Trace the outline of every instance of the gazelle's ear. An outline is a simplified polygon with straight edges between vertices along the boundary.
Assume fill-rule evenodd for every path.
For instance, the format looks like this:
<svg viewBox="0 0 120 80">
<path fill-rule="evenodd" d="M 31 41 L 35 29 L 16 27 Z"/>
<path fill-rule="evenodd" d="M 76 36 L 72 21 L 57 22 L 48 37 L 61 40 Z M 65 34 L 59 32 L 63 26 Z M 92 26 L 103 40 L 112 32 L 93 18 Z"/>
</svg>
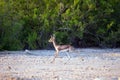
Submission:
<svg viewBox="0 0 120 80">
<path fill-rule="evenodd" d="M 52 38 L 55 39 L 55 34 L 53 34 Z"/>
<path fill-rule="evenodd" d="M 55 34 L 53 34 L 54 39 L 55 38 Z"/>
</svg>

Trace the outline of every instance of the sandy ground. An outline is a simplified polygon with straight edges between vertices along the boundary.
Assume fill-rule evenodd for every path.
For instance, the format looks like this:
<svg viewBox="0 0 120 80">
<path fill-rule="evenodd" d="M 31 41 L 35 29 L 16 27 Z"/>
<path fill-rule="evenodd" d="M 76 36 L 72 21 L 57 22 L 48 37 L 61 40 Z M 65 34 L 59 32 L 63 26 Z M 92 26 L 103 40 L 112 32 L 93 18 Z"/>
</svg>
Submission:
<svg viewBox="0 0 120 80">
<path fill-rule="evenodd" d="M 77 49 L 77 52 L 74 52 L 70 53 L 71 58 L 69 60 L 65 53 L 60 53 L 58 59 L 57 57 L 54 63 L 51 63 L 52 60 L 54 56 L 53 56 L 55 51 L 53 50 L 34 50 L 29 52 L 31 53 L 27 53 L 24 51 L 8 51 L 0 52 L 0 80 L 120 80 L 120 49 L 92 49 L 89 48 L 85 49 Z"/>
</svg>

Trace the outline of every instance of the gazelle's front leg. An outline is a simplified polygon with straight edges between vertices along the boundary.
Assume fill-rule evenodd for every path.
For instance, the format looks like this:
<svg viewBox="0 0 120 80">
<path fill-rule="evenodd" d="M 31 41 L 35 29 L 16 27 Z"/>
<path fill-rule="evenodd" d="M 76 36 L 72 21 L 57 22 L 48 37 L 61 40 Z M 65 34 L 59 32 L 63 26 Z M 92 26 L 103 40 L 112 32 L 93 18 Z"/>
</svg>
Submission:
<svg viewBox="0 0 120 80">
<path fill-rule="evenodd" d="M 52 64 L 55 60 L 55 59 L 58 55 L 58 51 L 56 51 L 54 55 L 54 58 L 52 62 L 51 62 Z"/>
</svg>

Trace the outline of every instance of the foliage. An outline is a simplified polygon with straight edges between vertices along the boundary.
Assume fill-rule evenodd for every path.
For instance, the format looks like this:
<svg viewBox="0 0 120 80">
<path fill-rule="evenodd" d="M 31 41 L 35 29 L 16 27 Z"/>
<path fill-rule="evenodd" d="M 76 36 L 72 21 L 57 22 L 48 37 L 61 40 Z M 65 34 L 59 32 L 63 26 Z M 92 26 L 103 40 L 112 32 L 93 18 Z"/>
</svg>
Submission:
<svg viewBox="0 0 120 80">
<path fill-rule="evenodd" d="M 70 44 L 70 38 L 67 32 L 55 32 L 55 37 L 58 44 Z"/>
<path fill-rule="evenodd" d="M 50 37 L 50 35 L 55 34 L 56 36 L 57 42 L 60 44 L 70 44 L 74 42 L 79 45 L 79 47 L 82 45 L 86 45 L 82 47 L 89 47 L 93 46 L 102 47 L 120 47 L 120 36 L 119 38 L 120 32 L 120 7 L 120 1 L 118 0 L 68 0 L 0 0 L 0 50 L 20 50 L 28 48 L 29 49 L 36 49 L 47 48 L 48 40 Z M 58 30 L 63 29 L 63 32 Z M 68 31 L 65 30 L 67 29 Z"/>
</svg>

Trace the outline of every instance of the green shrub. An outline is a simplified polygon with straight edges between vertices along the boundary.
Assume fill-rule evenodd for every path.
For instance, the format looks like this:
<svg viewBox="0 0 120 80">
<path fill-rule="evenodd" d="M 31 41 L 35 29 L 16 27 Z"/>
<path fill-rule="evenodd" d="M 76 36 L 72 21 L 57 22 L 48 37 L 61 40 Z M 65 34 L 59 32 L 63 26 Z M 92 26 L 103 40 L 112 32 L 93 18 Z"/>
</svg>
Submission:
<svg viewBox="0 0 120 80">
<path fill-rule="evenodd" d="M 70 34 L 69 36 L 68 32 L 55 32 L 55 34 L 54 32 L 57 44 L 70 44 Z"/>
</svg>

